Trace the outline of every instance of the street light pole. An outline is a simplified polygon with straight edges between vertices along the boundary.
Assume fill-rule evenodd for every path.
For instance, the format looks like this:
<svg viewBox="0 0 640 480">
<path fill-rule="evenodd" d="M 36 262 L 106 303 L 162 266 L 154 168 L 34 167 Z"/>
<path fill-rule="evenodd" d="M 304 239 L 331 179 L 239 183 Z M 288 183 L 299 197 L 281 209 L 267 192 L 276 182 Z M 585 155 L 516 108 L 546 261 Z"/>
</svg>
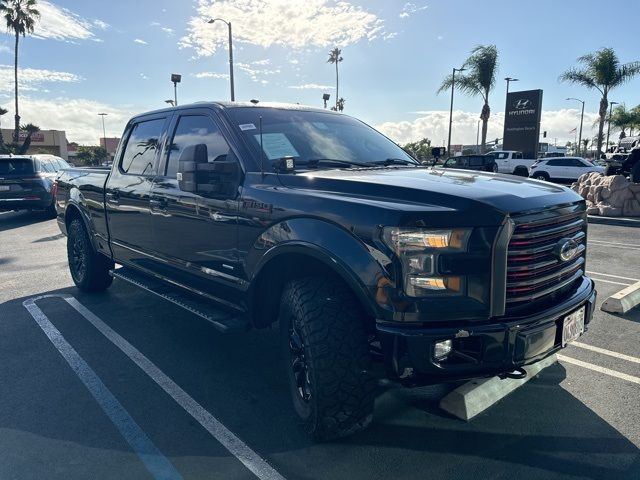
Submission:
<svg viewBox="0 0 640 480">
<path fill-rule="evenodd" d="M 454 66 L 452 73 L 451 95 L 450 108 L 449 130 L 448 132 L 447 155 L 451 155 L 450 151 L 451 145 L 452 121 L 452 116 L 454 96 L 455 82 L 455 75 L 456 71 L 460 72 L 466 70 L 465 68 L 455 68 Z"/>
<path fill-rule="evenodd" d="M 104 143 L 104 147 L 105 151 L 107 150 L 106 141 L 105 119 L 104 117 L 108 115 L 107 113 L 106 113 L 98 113 L 98 115 L 102 117 L 103 135 Z"/>
<path fill-rule="evenodd" d="M 582 107 L 580 125 L 578 141 L 578 145 L 579 151 L 581 154 L 582 146 L 582 142 L 581 144 L 582 137 L 583 123 L 584 113 L 585 101 L 572 97 L 565 99 L 568 100 L 574 100 L 582 103 Z M 585 150 L 585 157 L 586 155 L 586 148 Z"/>
<path fill-rule="evenodd" d="M 479 145 L 479 134 L 480 124 L 480 120 L 478 120 L 477 123 L 477 129 L 476 146 L 476 153 L 480 154 Z"/>
<path fill-rule="evenodd" d="M 509 86 L 510 82 L 514 82 L 519 81 L 519 79 L 510 77 L 506 77 L 504 80 L 506 81 L 506 93 L 508 96 L 509 90 Z"/>
<path fill-rule="evenodd" d="M 208 21 L 209 24 L 212 24 L 217 21 L 220 21 L 224 23 L 228 26 L 228 34 L 229 56 L 230 84 L 231 102 L 235 101 L 234 77 L 233 64 L 233 56 L 232 33 L 232 27 L 231 22 L 220 18 L 216 18 Z"/>
<path fill-rule="evenodd" d="M 618 102 L 610 102 L 610 110 L 609 114 L 608 125 L 606 141 L 606 146 L 605 153 L 607 153 L 609 149 L 609 137 L 610 133 L 611 121 L 612 111 L 613 105 L 618 104 Z M 598 152 L 598 155 L 600 155 L 600 152 Z"/>
</svg>

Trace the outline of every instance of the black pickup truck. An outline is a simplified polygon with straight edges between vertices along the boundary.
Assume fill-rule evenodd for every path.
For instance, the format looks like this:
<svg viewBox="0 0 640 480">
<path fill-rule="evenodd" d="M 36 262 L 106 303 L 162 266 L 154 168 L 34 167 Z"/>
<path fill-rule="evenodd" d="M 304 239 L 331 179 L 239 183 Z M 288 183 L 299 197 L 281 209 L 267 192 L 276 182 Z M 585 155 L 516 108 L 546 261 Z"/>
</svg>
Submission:
<svg viewBox="0 0 640 480">
<path fill-rule="evenodd" d="M 230 103 L 202 103 L 137 115 L 128 122 L 111 170 L 67 169 L 57 179 L 57 206 L 59 227 L 68 237 L 68 259 L 73 280 L 82 291 L 107 289 L 115 276 L 191 311 L 222 331 L 280 326 L 285 365 L 296 411 L 311 435 L 320 440 L 345 436 L 365 427 L 371 419 L 378 380 L 411 386 L 493 375 L 523 375 L 522 367 L 554 353 L 579 336 L 592 317 L 596 293 L 593 282 L 585 276 L 587 222 L 583 198 L 561 186 L 507 175 L 425 167 L 371 127 L 343 114 L 297 106 Z"/>
</svg>

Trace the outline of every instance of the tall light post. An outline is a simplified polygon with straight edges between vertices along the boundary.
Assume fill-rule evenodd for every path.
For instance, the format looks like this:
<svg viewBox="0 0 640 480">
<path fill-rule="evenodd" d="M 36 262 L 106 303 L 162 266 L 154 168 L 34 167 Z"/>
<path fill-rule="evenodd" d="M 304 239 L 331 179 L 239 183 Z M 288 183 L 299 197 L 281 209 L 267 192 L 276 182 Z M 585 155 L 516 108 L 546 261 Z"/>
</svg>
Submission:
<svg viewBox="0 0 640 480">
<path fill-rule="evenodd" d="M 232 23 L 220 18 L 216 18 L 208 21 L 209 24 L 213 24 L 217 21 L 220 21 L 224 23 L 228 26 L 228 33 L 229 55 L 230 83 L 231 102 L 235 101 L 234 84 L 233 59 L 232 33 Z"/>
<path fill-rule="evenodd" d="M 106 139 L 105 120 L 105 116 L 109 115 L 106 113 L 101 113 L 103 112 L 97 114 L 102 117 L 103 135 L 104 143 L 104 147 L 105 151 L 107 150 Z"/>
<path fill-rule="evenodd" d="M 456 71 L 461 72 L 467 69 L 464 68 L 453 68 L 452 75 L 451 93 L 450 110 L 449 130 L 448 132 L 447 155 L 451 155 L 450 152 L 451 144 L 452 122 L 452 116 L 454 96 L 455 82 L 455 75 Z"/>
<path fill-rule="evenodd" d="M 510 93 L 509 92 L 509 86 L 510 82 L 514 82 L 519 81 L 519 79 L 510 77 L 506 77 L 504 80 L 506 81 L 506 94 Z"/>
<path fill-rule="evenodd" d="M 580 125 L 578 140 L 579 155 L 581 153 L 582 147 L 582 142 L 581 144 L 582 138 L 583 123 L 584 113 L 585 101 L 583 101 L 577 98 L 571 97 L 570 97 L 566 99 L 567 101 L 572 100 L 576 101 L 581 102 L 582 106 Z M 585 150 L 585 154 L 586 156 L 586 152 Z"/>
<path fill-rule="evenodd" d="M 613 105 L 618 104 L 618 102 L 612 102 L 614 101 L 610 102 L 610 108 L 608 121 L 608 125 L 606 141 L 606 146 L 605 153 L 608 152 L 609 146 L 609 137 L 610 133 L 611 121 L 612 111 Z M 600 155 L 600 152 L 598 152 L 598 155 Z"/>
</svg>

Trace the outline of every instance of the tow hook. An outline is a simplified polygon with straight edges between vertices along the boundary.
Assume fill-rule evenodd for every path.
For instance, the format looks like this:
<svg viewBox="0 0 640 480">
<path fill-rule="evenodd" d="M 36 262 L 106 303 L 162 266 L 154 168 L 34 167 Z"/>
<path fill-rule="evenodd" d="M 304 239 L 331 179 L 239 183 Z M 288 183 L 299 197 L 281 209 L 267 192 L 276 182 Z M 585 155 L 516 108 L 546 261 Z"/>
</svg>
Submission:
<svg viewBox="0 0 640 480">
<path fill-rule="evenodd" d="M 520 367 L 510 372 L 506 372 L 498 375 L 499 379 L 505 379 L 507 378 L 519 380 L 520 379 L 524 379 L 527 375 L 527 371 Z"/>
</svg>

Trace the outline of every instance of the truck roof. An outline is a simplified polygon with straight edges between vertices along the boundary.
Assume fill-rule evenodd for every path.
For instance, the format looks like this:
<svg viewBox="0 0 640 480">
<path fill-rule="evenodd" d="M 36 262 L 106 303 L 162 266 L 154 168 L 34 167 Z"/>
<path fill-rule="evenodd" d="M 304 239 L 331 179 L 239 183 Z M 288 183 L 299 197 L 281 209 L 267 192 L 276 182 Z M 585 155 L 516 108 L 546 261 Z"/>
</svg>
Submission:
<svg viewBox="0 0 640 480">
<path fill-rule="evenodd" d="M 177 107 L 169 107 L 141 113 L 133 116 L 132 118 L 153 114 L 193 108 L 211 107 L 222 110 L 230 108 L 267 108 L 283 110 L 311 111 L 316 112 L 321 112 L 339 115 L 339 113 L 331 110 L 304 105 L 279 102 L 259 102 L 257 103 L 249 102 L 213 101 L 202 101 L 189 104 L 180 105 Z"/>
</svg>

